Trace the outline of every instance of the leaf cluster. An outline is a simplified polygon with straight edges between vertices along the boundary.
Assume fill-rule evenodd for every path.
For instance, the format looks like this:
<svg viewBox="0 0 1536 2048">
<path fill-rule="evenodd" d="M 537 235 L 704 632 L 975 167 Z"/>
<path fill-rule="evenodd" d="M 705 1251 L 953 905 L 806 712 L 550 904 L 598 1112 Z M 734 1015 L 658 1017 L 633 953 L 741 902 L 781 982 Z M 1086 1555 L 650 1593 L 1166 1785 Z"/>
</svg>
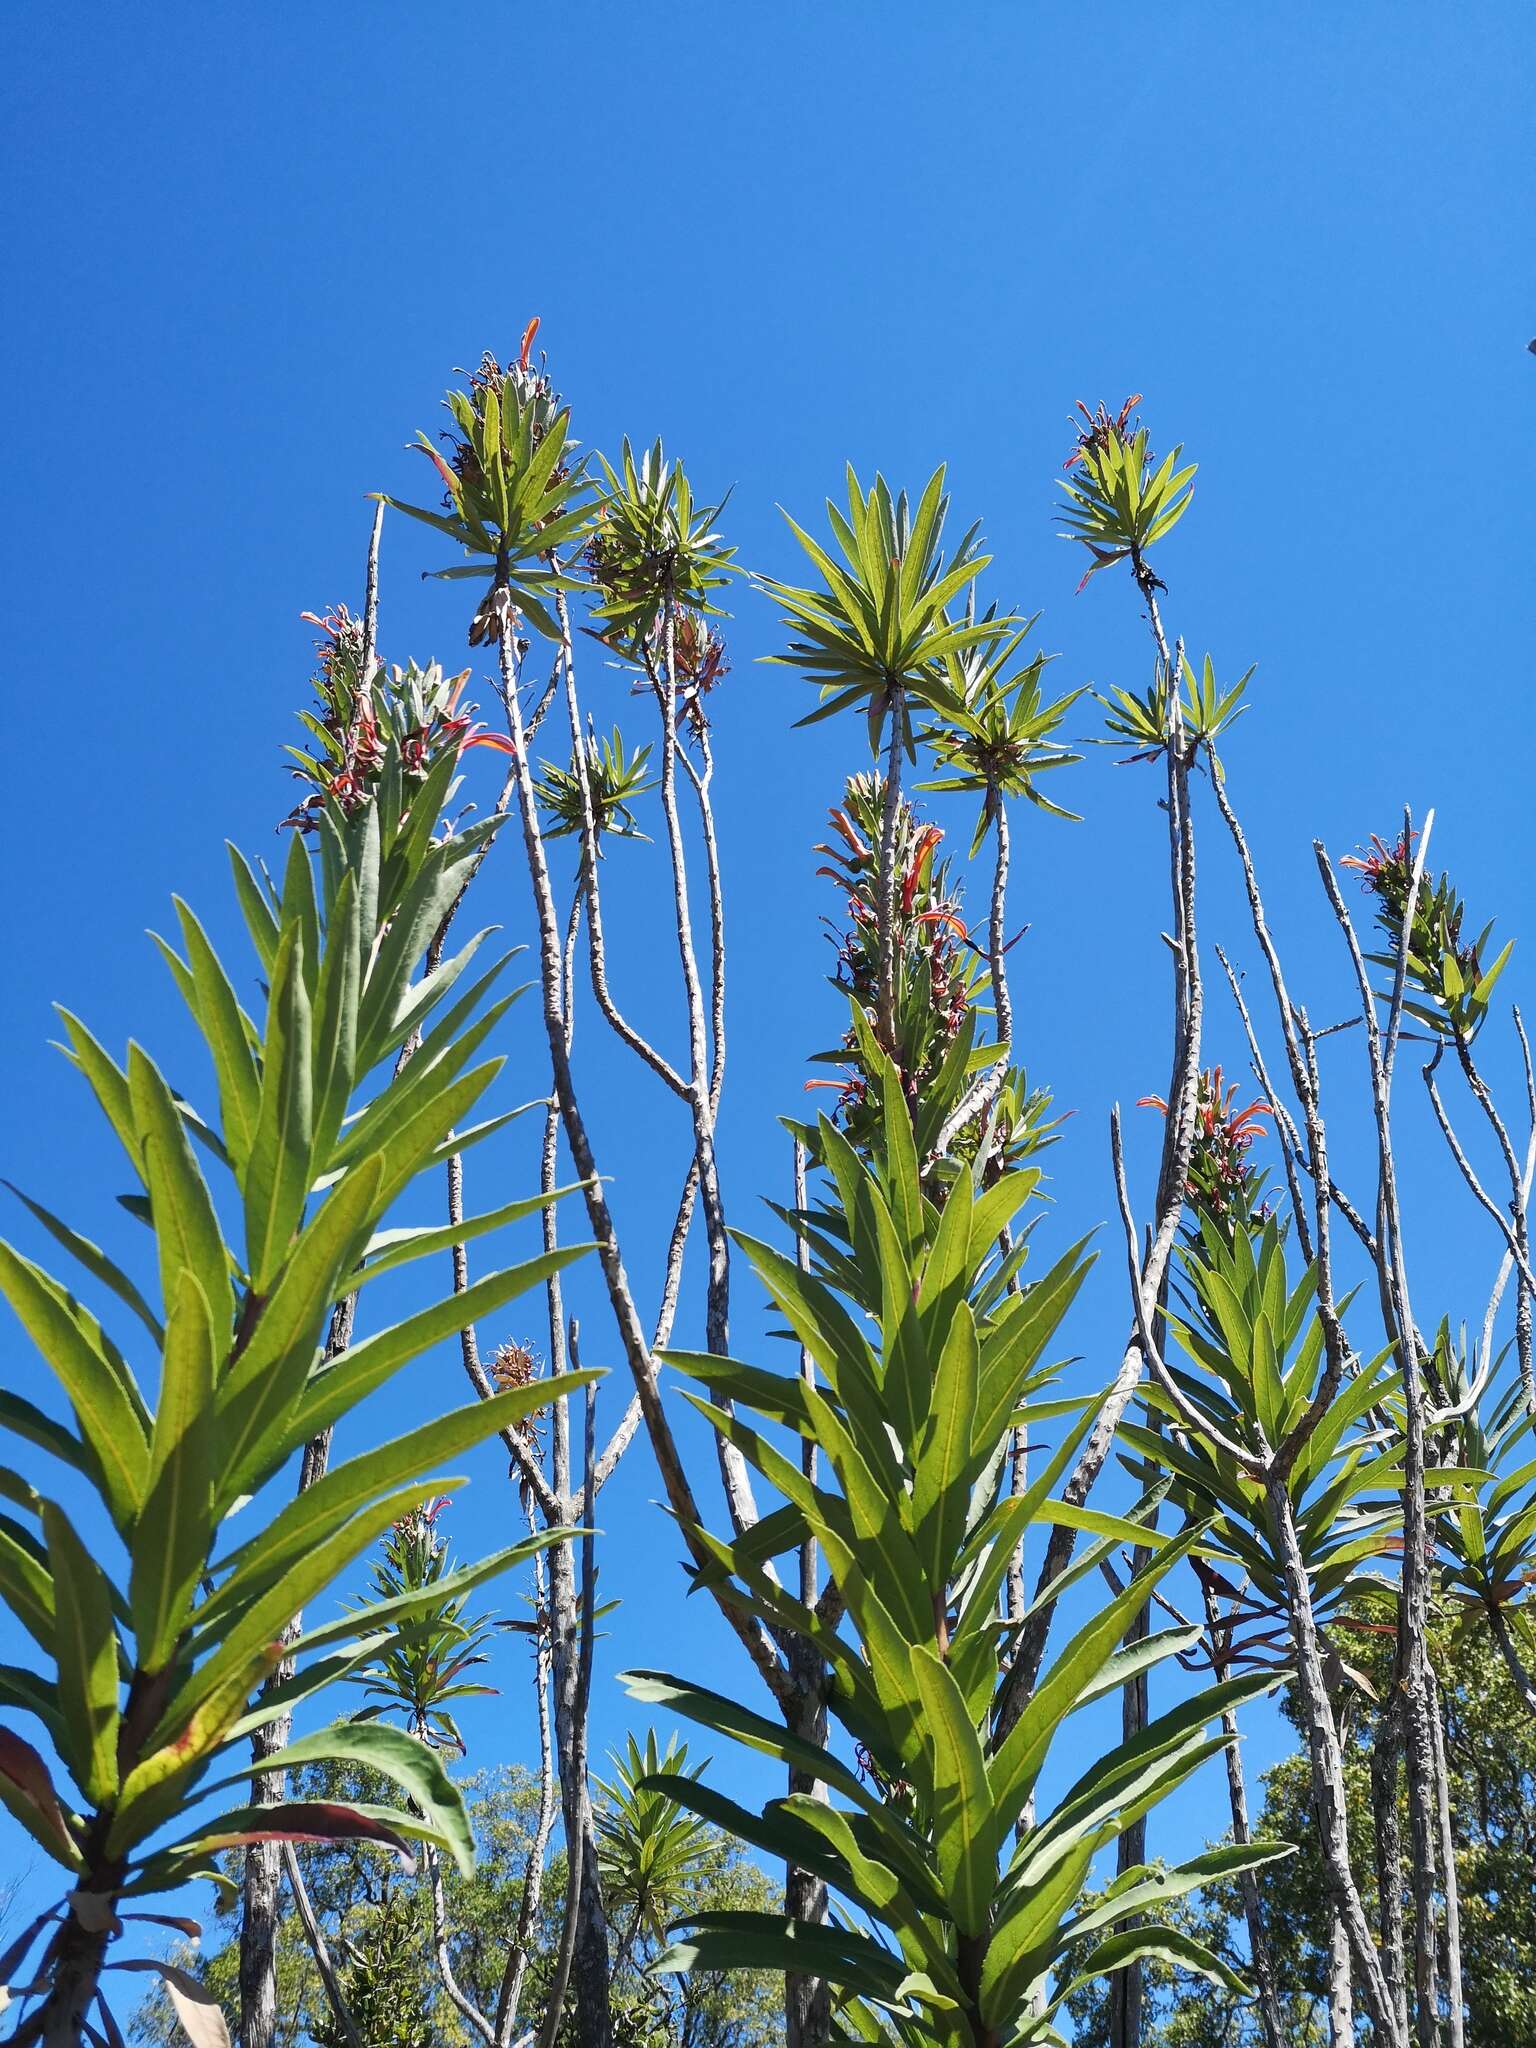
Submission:
<svg viewBox="0 0 1536 2048">
<path fill-rule="evenodd" d="M 252 1504 L 301 1446 L 337 1423 L 423 1351 L 579 1255 L 570 1249 L 503 1270 L 342 1348 L 322 1345 L 336 1302 L 382 1274 L 539 1209 L 543 1198 L 507 1205 L 452 1229 L 383 1225 L 419 1172 L 505 1122 L 472 1120 L 502 1061 L 476 1058 L 511 997 L 485 1003 L 504 962 L 470 975 L 483 935 L 424 972 L 425 955 L 490 827 L 443 841 L 433 835 L 455 762 L 448 752 L 408 791 L 396 758 L 360 812 L 326 799 L 314 842 L 294 834 L 280 887 L 232 853 L 237 896 L 262 979 L 263 1013 L 253 1018 L 194 912 L 178 901 L 181 949 L 159 942 L 214 1073 L 218 1113 L 202 1115 L 136 1043 L 121 1064 L 78 1017 L 61 1011 L 71 1055 L 120 1145 L 135 1184 L 122 1202 L 144 1226 L 156 1282 L 148 1288 L 42 1203 L 27 1205 L 85 1275 L 137 1321 L 154 1376 L 147 1384 L 103 1323 L 59 1280 L 12 1248 L 0 1245 L 0 1286 L 61 1396 L 65 1421 L 16 1393 L 0 1394 L 0 1425 L 72 1488 L 67 1512 L 43 1472 L 0 1469 L 0 1566 L 0 1595 L 33 1644 L 33 1663 L 0 1670 L 0 1705 L 38 1721 L 78 1791 L 62 1791 L 39 1751 L 8 1727 L 0 1729 L 0 1799 L 45 1852 L 106 1907 L 211 1874 L 211 1857 L 253 1834 L 362 1836 L 404 1852 L 414 1836 L 469 1855 L 461 1804 L 432 1749 L 395 1728 L 340 1725 L 300 1739 L 257 1767 L 276 1772 L 325 1755 L 361 1756 L 409 1794 L 411 1810 L 226 1804 L 246 1775 L 250 1732 L 396 1644 L 403 1623 L 523 1558 L 543 1537 L 291 1636 L 288 1624 L 400 1517 L 463 1480 L 428 1477 L 548 1397 L 550 1387 L 519 1388 L 451 1412 L 338 1466 L 284 1507 Z M 294 1673 L 251 1699 L 286 1659 Z M 421 1040 L 409 1062 L 389 1064 L 414 1034 Z"/>
<path fill-rule="evenodd" d="M 1205 1733 L 1212 1716 L 1273 1684 L 1267 1672 L 1194 1696 L 1088 1765 L 1053 1809 L 1024 1819 L 1047 1755 L 1076 1711 L 1191 1642 L 1190 1630 L 1166 1631 L 1122 1650 L 1129 1620 L 1195 1539 L 1163 1540 L 1145 1522 L 1051 1501 L 1093 1412 L 1040 1398 L 1053 1373 L 1047 1351 L 1090 1263 L 1075 1246 L 1037 1281 L 1012 1287 L 1025 1245 L 1001 1274 L 996 1241 L 1033 1191 L 1037 1175 L 1013 1172 L 979 1193 L 962 1165 L 939 1204 L 923 1191 L 912 1124 L 898 1088 L 885 1086 L 883 1145 L 866 1159 L 825 1119 L 818 1134 L 847 1248 L 818 1233 L 819 1273 L 754 1239 L 739 1239 L 779 1311 L 816 1366 L 816 1382 L 709 1356 L 674 1353 L 670 1362 L 706 1389 L 689 1398 L 785 1501 L 734 1543 L 699 1532 L 716 1562 L 706 1580 L 739 1608 L 813 1643 L 831 1670 L 828 1712 L 854 1746 L 858 1766 L 715 1693 L 656 1672 L 629 1674 L 630 1692 L 780 1759 L 830 1787 L 831 1803 L 793 1794 L 752 1813 L 696 1779 L 659 1774 L 650 1783 L 758 1847 L 820 1875 L 845 1904 L 844 1917 L 814 1929 L 763 1916 L 695 1916 L 669 1959 L 674 1968 L 815 1967 L 838 1990 L 842 2039 L 1023 2043 L 1052 2039 L 1051 2018 L 1075 1981 L 1171 1943 L 1194 1966 L 1224 1972 L 1218 1961 L 1166 1932 L 1109 1931 L 1154 1893 L 1276 1854 L 1273 1849 L 1194 1860 L 1168 1879 L 1139 1866 L 1124 1874 L 1105 1907 L 1085 1911 L 1080 1900 L 1096 1853 L 1223 1745 Z M 1064 1645 L 1028 1700 L 1010 1710 L 999 1593 L 1014 1548 L 1030 1529 L 1061 1520 L 1095 1533 L 1088 1569 L 1121 1540 L 1149 1546 L 1152 1562 Z M 791 1595 L 771 1560 L 813 1535 L 846 1608 L 839 1626 Z M 1014 1496 L 1001 1483 L 1011 1430 L 1066 1414 L 1078 1419 L 1026 1491 Z M 825 1465 L 815 1480 L 775 1445 L 770 1429 L 816 1445 Z"/>
</svg>

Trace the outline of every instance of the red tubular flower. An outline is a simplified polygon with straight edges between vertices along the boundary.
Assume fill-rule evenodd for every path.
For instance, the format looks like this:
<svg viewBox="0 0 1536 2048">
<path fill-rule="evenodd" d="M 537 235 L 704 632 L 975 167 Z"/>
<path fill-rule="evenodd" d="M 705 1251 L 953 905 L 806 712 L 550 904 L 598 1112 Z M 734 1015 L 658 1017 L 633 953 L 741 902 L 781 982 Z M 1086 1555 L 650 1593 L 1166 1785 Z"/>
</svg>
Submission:
<svg viewBox="0 0 1536 2048">
<path fill-rule="evenodd" d="M 1362 886 L 1368 891 L 1375 891 L 1387 869 L 1409 869 L 1412 855 L 1412 838 L 1401 834 L 1390 849 L 1379 835 L 1372 834 L 1370 849 L 1362 849 L 1359 854 L 1341 857 L 1339 865 L 1359 872 L 1363 878 Z"/>
<path fill-rule="evenodd" d="M 902 908 L 905 913 L 912 910 L 916 892 L 922 880 L 934 848 L 944 835 L 939 827 L 930 825 L 920 834 L 902 886 Z"/>
</svg>

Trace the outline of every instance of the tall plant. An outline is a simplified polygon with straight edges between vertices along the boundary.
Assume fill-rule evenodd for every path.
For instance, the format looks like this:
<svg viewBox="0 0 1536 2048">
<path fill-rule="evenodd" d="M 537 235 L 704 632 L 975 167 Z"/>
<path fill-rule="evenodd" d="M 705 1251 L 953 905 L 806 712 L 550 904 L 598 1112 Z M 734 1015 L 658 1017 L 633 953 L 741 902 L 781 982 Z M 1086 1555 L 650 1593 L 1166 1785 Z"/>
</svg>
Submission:
<svg viewBox="0 0 1536 2048">
<path fill-rule="evenodd" d="M 439 1417 L 340 1466 L 284 1507 L 262 1493 L 302 1446 L 350 1416 L 403 1366 L 460 1327 L 461 1305 L 442 1298 L 332 1354 L 318 1348 L 336 1304 L 355 1289 L 445 1246 L 441 1229 L 384 1227 L 395 1201 L 454 1144 L 502 1063 L 475 1057 L 506 1003 L 478 1010 L 497 970 L 463 985 L 474 943 L 424 976 L 418 970 L 469 847 L 432 839 L 457 747 L 409 778 L 396 750 L 385 758 L 377 801 L 327 791 L 314 841 L 295 833 L 280 889 L 234 855 L 236 888 L 265 988 L 265 1019 L 254 1021 L 193 911 L 178 903 L 184 952 L 163 948 L 210 1059 L 219 1110 L 200 1115 L 136 1043 L 120 1064 L 78 1017 L 62 1012 L 70 1049 L 135 1176 L 126 1204 L 148 1229 L 155 1283 L 147 1289 L 63 1219 L 31 1206 L 88 1277 L 138 1321 L 147 1376 L 67 1286 L 8 1246 L 0 1249 L 0 1286 L 35 1347 L 64 1415 L 7 1392 L 0 1423 L 57 1463 L 52 1485 L 8 1469 L 0 1484 L 23 1518 L 0 1524 L 0 1593 L 34 1643 L 33 1666 L 4 1673 L 0 1699 L 42 1725 L 57 1765 L 9 1727 L 0 1731 L 0 1799 L 68 1878 L 69 1890 L 4 1958 L 12 1996 L 39 1995 L 13 2038 L 73 2045 L 106 2009 L 103 1969 L 158 1966 L 108 1957 L 140 1902 L 214 1871 L 217 1851 L 251 1840 L 367 1837 L 406 1853 L 413 1838 L 471 1859 L 461 1801 L 431 1749 L 402 1730 L 336 1723 L 260 1759 L 266 1775 L 315 1759 L 352 1757 L 376 1767 L 410 1794 L 410 1811 L 306 1802 L 229 1804 L 250 1734 L 362 1662 L 386 1656 L 424 1597 L 410 1592 L 286 1637 L 288 1624 L 404 1512 L 463 1481 L 436 1477 L 442 1464 L 524 1417 L 547 1389 L 517 1388 Z M 492 1273 L 475 1290 L 477 1309 L 499 1307 L 580 1253 L 576 1247 Z M 507 1547 L 425 1593 L 460 1592 L 526 1557 L 541 1537 Z M 222 2039 L 222 2024 L 172 1970 L 168 1986 L 200 2040 Z M 539 1207 L 537 1198 L 474 1220 L 478 1232 Z M 412 1033 L 424 1033 L 417 1058 L 391 1075 L 391 1058 Z M 285 1661 L 293 1674 L 252 1704 L 259 1687 Z"/>
<path fill-rule="evenodd" d="M 818 1138 L 832 1181 L 835 1234 L 812 1229 L 812 1271 L 765 1244 L 741 1240 L 772 1300 L 812 1359 L 814 1380 L 689 1353 L 671 1361 L 708 1389 L 697 1404 L 787 1501 L 743 1540 L 709 1540 L 724 1595 L 747 1611 L 810 1637 L 832 1672 L 828 1709 L 854 1747 L 854 1766 L 706 1689 L 658 1672 L 631 1672 L 629 1691 L 781 1759 L 832 1790 L 834 1801 L 795 1792 L 753 1814 L 694 1778 L 658 1772 L 652 1785 L 760 1847 L 817 1872 L 857 1919 L 817 1928 L 752 1915 L 699 1919 L 670 1955 L 673 1967 L 816 1967 L 833 1986 L 845 2035 L 877 2039 L 884 2023 L 904 2039 L 993 2047 L 1052 2038 L 1051 2019 L 1075 1979 L 1169 1945 L 1193 1966 L 1221 1972 L 1214 1958 L 1161 1929 L 1106 1930 L 1145 1900 L 1281 1854 L 1272 1847 L 1227 1850 L 1162 1875 L 1133 1868 L 1094 1911 L 1078 1909 L 1095 1853 L 1225 1744 L 1205 1734 L 1212 1717 L 1273 1685 L 1270 1673 L 1246 1676 L 1188 1699 L 1085 1770 L 1050 1812 L 1031 1810 L 1046 1757 L 1072 1713 L 1190 1642 L 1180 1629 L 1119 1650 L 1128 1621 L 1194 1540 L 1155 1542 L 1153 1562 L 1069 1640 L 1016 1720 L 1002 1722 L 999 1594 L 1015 1545 L 1026 1530 L 1057 1519 L 1147 1542 L 1146 1522 L 1070 1509 L 1050 1498 L 1093 1414 L 1082 1415 L 1027 1490 L 1012 1495 L 1002 1485 L 1012 1427 L 1078 1409 L 1041 1398 L 1053 1375 L 1046 1351 L 1090 1264 L 1074 1246 L 1037 1282 L 1012 1290 L 997 1240 L 1036 1190 L 1035 1171 L 1009 1172 L 979 1194 L 963 1164 L 940 1202 L 924 1194 L 909 1112 L 889 1063 L 882 1063 L 884 1126 L 875 1159 L 864 1159 L 826 1119 Z M 805 1528 L 822 1547 L 845 1609 L 835 1627 L 792 1597 L 772 1563 Z M 828 1470 L 815 1482 L 772 1441 L 777 1429 L 817 1444 Z"/>
</svg>

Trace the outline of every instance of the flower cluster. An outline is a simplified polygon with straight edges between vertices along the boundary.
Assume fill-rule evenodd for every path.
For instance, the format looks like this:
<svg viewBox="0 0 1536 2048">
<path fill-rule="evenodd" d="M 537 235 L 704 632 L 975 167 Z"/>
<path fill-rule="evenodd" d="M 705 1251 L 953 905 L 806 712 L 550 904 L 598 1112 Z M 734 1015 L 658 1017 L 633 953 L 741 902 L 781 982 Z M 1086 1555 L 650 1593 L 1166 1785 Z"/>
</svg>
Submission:
<svg viewBox="0 0 1536 2048">
<path fill-rule="evenodd" d="M 532 349 L 541 321 L 536 315 L 524 330 L 518 355 L 502 366 L 495 353 L 484 351 L 477 370 L 455 372 L 468 378 L 470 400 L 477 414 L 483 418 L 488 397 L 501 409 L 511 402 L 516 410 L 532 409 L 532 445 L 540 443 L 559 404 L 546 368 L 532 364 Z M 483 490 L 486 482 L 479 457 L 470 439 L 446 430 L 438 436 L 447 451 L 447 463 L 430 448 L 424 450 L 437 466 L 445 485 L 444 508 L 455 509 L 464 488 L 473 493 Z M 563 479 L 569 472 L 557 465 L 552 481 Z"/>
<path fill-rule="evenodd" d="M 1343 857 L 1339 864 L 1360 874 L 1362 889 L 1375 900 L 1377 923 L 1387 942 L 1386 953 L 1372 956 L 1376 964 L 1395 973 L 1399 959 L 1406 953 L 1406 980 L 1411 994 L 1405 1005 L 1409 1015 L 1439 1034 L 1470 1037 L 1485 1016 L 1491 993 L 1512 949 L 1507 943 L 1488 968 L 1483 966 L 1493 928 L 1491 921 L 1473 938 L 1464 937 L 1465 905 L 1444 871 L 1437 880 L 1423 873 L 1413 900 L 1411 927 L 1406 928 L 1415 867 L 1414 841 L 1418 836 L 1405 831 L 1389 844 L 1376 834 L 1357 854 Z"/>
<path fill-rule="evenodd" d="M 1216 1222 L 1228 1236 L 1239 1226 L 1245 1229 L 1264 1215 L 1262 1196 L 1265 1173 L 1251 1165 L 1248 1156 L 1255 1139 L 1267 1134 L 1263 1120 L 1274 1113 L 1269 1103 L 1259 1098 L 1237 1109 L 1238 1083 L 1226 1084 L 1221 1066 L 1201 1071 L 1198 1081 L 1194 1138 L 1185 1186 L 1188 1201 L 1197 1213 Z M 1167 1101 L 1159 1095 L 1140 1098 L 1137 1106 L 1154 1107 L 1168 1114 Z"/>
<path fill-rule="evenodd" d="M 924 1085 L 937 1070 L 964 1025 L 976 997 L 979 972 L 976 955 L 946 863 L 935 858 L 944 834 L 936 825 L 919 826 L 913 808 L 903 798 L 898 815 L 896 853 L 898 884 L 896 915 L 897 1042 L 896 1063 L 909 1104 L 915 1105 Z M 846 892 L 847 927 L 830 926 L 838 960 L 833 983 L 867 1010 L 874 1006 L 879 978 L 878 847 L 884 780 L 867 772 L 849 779 L 843 805 L 828 814 L 839 844 L 822 843 L 815 848 L 833 864 L 817 870 Z M 855 1059 L 840 1082 L 810 1082 L 839 1089 L 839 1116 L 856 1141 L 868 1098 L 868 1080 Z M 851 1033 L 842 1051 L 857 1051 Z"/>
<path fill-rule="evenodd" d="M 319 628 L 316 666 L 312 680 L 319 707 L 299 714 L 312 742 L 308 749 L 289 748 L 295 777 L 309 786 L 309 792 L 283 822 L 300 831 L 312 831 L 327 800 L 351 817 L 372 797 L 393 758 L 406 792 L 423 782 L 440 759 L 481 745 L 507 751 L 510 743 L 475 721 L 475 706 L 462 701 L 470 670 L 447 677 L 439 666 L 381 669 L 364 678 L 364 626 L 342 603 L 321 614 L 303 613 L 305 621 Z"/>
<path fill-rule="evenodd" d="M 1081 419 L 1071 421 L 1077 444 L 1062 466 L 1067 470 L 1081 462 L 1090 451 L 1105 452 L 1116 442 L 1124 442 L 1131 434 L 1131 421 L 1135 411 L 1142 401 L 1142 393 L 1135 393 L 1127 399 L 1117 415 L 1112 418 L 1103 402 L 1093 412 L 1081 401 L 1075 401 L 1075 409 Z"/>
</svg>

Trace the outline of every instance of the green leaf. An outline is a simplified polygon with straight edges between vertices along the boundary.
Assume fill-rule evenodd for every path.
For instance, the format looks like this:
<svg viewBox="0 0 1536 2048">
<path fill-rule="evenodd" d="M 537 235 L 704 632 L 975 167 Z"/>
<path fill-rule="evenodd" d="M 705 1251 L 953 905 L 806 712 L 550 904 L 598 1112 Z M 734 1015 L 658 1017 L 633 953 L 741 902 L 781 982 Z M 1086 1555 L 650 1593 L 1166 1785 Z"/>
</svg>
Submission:
<svg viewBox="0 0 1536 2048">
<path fill-rule="evenodd" d="M 99 1807 L 110 1802 L 118 1791 L 119 1675 L 120 1648 L 114 1620 L 112 1587 L 60 1508 L 50 1501 L 42 1502 L 42 1518 L 56 1598 L 55 1640 L 58 1665 L 58 1704 L 69 1766 L 89 1802 Z"/>
<path fill-rule="evenodd" d="M 216 1343 L 206 1298 L 194 1274 L 183 1270 L 168 1320 L 160 1392 L 152 1438 L 144 1510 L 136 1526 L 131 1551 L 130 1597 L 140 1670 L 154 1675 L 171 1661 L 191 1616 L 192 1601 L 207 1560 L 214 1527 L 212 1432 Z"/>
<path fill-rule="evenodd" d="M 228 976 L 193 911 L 179 897 L 174 900 L 186 947 L 191 986 L 189 1002 L 212 1056 L 219 1090 L 222 1132 L 238 1177 L 243 1170 L 254 1142 L 259 1110 L 260 1080 L 249 1037 L 249 1025 Z"/>
<path fill-rule="evenodd" d="M 964 1536 L 972 1477 L 973 1426 L 976 1418 L 979 1349 L 974 1319 L 968 1304 L 962 1299 L 954 1308 L 932 1383 L 932 1397 L 927 1424 L 915 1458 L 912 1503 L 918 1546 L 922 1554 L 932 1596 L 941 1597 Z"/>
<path fill-rule="evenodd" d="M 226 1561 L 218 1588 L 198 1611 L 199 1638 L 214 1636 L 226 1615 L 239 1613 L 259 1588 L 280 1577 L 370 1499 L 402 1486 L 527 1417 L 531 1412 L 598 1380 L 602 1373 L 593 1369 L 532 1382 L 465 1405 L 334 1469 L 287 1504 L 271 1522 Z"/>
<path fill-rule="evenodd" d="M 290 1770 L 307 1763 L 343 1760 L 358 1763 L 391 1779 L 405 1790 L 434 1834 L 448 1847 L 461 1874 L 470 1876 L 475 1866 L 474 1840 L 463 1800 L 436 1751 L 403 1730 L 381 1721 L 369 1722 L 338 1722 L 296 1741 L 251 1766 L 256 1773 Z"/>
<path fill-rule="evenodd" d="M 887 2004 L 894 2002 L 907 1971 L 906 1963 L 873 1940 L 848 1929 L 782 1919 L 774 1915 L 746 1912 L 720 1912 L 690 1916 L 691 1934 L 674 1941 L 650 1966 L 659 1974 L 750 1969 L 806 1973 L 823 1977 L 842 1989 L 856 1991 Z"/>
<path fill-rule="evenodd" d="M 242 1348 L 237 1351 L 218 1386 L 219 1467 L 215 1499 L 222 1508 L 255 1483 L 285 1454 L 282 1426 L 291 1419 L 314 1365 L 321 1327 L 377 1215 L 382 1167 L 376 1159 L 349 1170 L 302 1232 Z"/>
<path fill-rule="evenodd" d="M 297 924 L 285 924 L 274 963 L 263 1054 L 260 1113 L 244 1181 L 247 1250 L 252 1288 L 265 1293 L 282 1262 L 302 1218 L 313 1175 L 311 1153 L 313 1124 L 310 1002 L 305 986 L 305 960 L 302 930 Z"/>
<path fill-rule="evenodd" d="M 7 1180 L 5 1185 L 56 1240 L 95 1278 L 117 1295 L 144 1324 L 158 1346 L 162 1338 L 162 1327 L 133 1281 L 112 1262 L 99 1247 L 76 1232 L 66 1223 Z"/>
<path fill-rule="evenodd" d="M 233 1324 L 234 1302 L 229 1272 L 230 1261 L 209 1191 L 195 1159 L 177 1103 L 159 1071 L 137 1045 L 130 1045 L 128 1059 L 130 1095 L 140 1140 L 159 1258 L 162 1295 L 168 1314 L 175 1299 L 182 1270 L 193 1272 L 203 1290 L 220 1350 Z"/>
<path fill-rule="evenodd" d="M 0 1243 L 0 1287 L 68 1397 L 96 1463 L 110 1511 L 119 1530 L 131 1527 L 140 1508 L 147 1471 L 148 1449 L 140 1415 L 113 1364 L 91 1339 L 62 1291 L 49 1278 L 6 1245 Z"/>
<path fill-rule="evenodd" d="M 912 1669 L 924 1706 L 926 1736 L 933 1755 L 933 1829 L 936 1855 L 945 1896 L 961 1934 L 975 1936 L 987 1928 L 997 1881 L 996 1857 L 999 1838 L 982 1746 L 955 1680 L 934 1652 L 920 1645 L 911 1652 Z"/>
</svg>

